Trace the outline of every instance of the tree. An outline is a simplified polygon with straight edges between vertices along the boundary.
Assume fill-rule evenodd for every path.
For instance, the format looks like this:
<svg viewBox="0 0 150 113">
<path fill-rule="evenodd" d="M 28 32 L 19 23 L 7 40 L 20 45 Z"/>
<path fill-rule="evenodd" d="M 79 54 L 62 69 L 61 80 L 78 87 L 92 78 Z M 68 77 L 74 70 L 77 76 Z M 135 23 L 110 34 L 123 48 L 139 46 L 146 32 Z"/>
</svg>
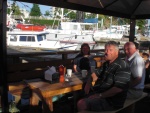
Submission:
<svg viewBox="0 0 150 113">
<path fill-rule="evenodd" d="M 64 17 L 68 18 L 72 20 L 76 19 L 76 11 L 68 9 L 64 9 Z"/>
<path fill-rule="evenodd" d="M 76 19 L 76 11 L 75 11 L 68 9 L 64 9 L 63 14 L 63 18 L 66 22 L 66 19 L 73 19 L 71 20 Z M 54 11 L 55 18 L 57 18 L 61 19 L 62 13 L 62 12 L 61 8 L 55 7 L 55 13 Z"/>
<path fill-rule="evenodd" d="M 41 16 L 41 13 L 40 8 L 38 4 L 33 4 L 33 7 L 31 9 L 30 16 Z"/>
<path fill-rule="evenodd" d="M 137 31 L 143 34 L 145 29 L 144 30 L 146 21 L 141 19 L 142 20 L 137 20 L 136 23 L 137 26 L 139 26 L 139 31 Z"/>
<path fill-rule="evenodd" d="M 51 15 L 49 11 L 47 10 L 46 9 L 44 16 L 50 16 Z"/>
<path fill-rule="evenodd" d="M 23 12 L 22 14 L 18 5 L 17 6 L 15 2 L 14 1 L 12 5 L 11 3 L 11 8 L 9 8 L 8 7 L 7 12 L 9 15 L 12 10 L 14 12 L 11 14 L 16 15 L 23 15 Z"/>
<path fill-rule="evenodd" d="M 68 17 L 73 20 L 76 19 L 76 12 L 72 11 L 69 15 L 68 13 Z"/>
<path fill-rule="evenodd" d="M 16 6 L 13 13 L 15 15 L 23 15 L 23 13 L 21 13 L 19 6 Z"/>
</svg>

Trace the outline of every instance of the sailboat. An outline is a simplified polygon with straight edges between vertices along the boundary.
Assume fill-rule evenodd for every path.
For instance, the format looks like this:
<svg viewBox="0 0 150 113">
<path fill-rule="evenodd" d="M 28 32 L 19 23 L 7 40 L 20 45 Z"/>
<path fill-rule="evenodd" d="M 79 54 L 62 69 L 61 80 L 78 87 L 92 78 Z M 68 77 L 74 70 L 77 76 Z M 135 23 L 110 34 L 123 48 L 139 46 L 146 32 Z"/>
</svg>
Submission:
<svg viewBox="0 0 150 113">
<path fill-rule="evenodd" d="M 80 49 L 81 44 L 84 43 L 88 43 L 90 46 L 92 50 L 94 45 L 95 45 L 95 41 L 93 37 L 93 33 L 95 28 L 97 24 L 96 23 L 92 23 L 76 22 L 64 22 L 63 8 L 61 8 L 62 15 L 61 13 L 60 18 L 61 16 L 61 21 L 57 28 L 58 29 L 46 29 L 46 30 L 49 34 L 48 33 L 46 37 L 48 41 L 49 40 L 59 40 L 61 45 L 64 46 L 69 45 L 67 46 L 72 46 L 72 50 L 76 50 Z"/>
</svg>

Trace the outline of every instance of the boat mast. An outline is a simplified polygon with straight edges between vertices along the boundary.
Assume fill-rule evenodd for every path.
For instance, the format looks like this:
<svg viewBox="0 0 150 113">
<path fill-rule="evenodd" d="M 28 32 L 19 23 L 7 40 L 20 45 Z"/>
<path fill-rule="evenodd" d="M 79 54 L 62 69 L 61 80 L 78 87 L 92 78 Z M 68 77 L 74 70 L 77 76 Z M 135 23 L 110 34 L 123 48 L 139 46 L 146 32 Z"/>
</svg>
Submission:
<svg viewBox="0 0 150 113">
<path fill-rule="evenodd" d="M 61 22 L 63 22 L 64 14 L 64 8 L 61 8 Z"/>
<path fill-rule="evenodd" d="M 98 21 L 97 23 L 97 31 L 98 29 Z M 97 20 L 98 18 L 98 13 L 97 15 Z"/>
</svg>

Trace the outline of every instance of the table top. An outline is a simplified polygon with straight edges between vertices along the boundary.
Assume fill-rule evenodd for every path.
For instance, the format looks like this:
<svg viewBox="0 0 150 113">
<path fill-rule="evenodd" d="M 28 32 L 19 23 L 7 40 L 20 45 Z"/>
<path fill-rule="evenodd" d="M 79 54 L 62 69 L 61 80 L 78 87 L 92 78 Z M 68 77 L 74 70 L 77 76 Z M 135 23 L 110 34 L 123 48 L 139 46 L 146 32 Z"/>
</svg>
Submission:
<svg viewBox="0 0 150 113">
<path fill-rule="evenodd" d="M 24 88 L 27 87 L 27 83 L 26 85 L 22 80 L 21 82 L 11 83 L 8 85 L 9 92 L 14 95 L 21 95 L 23 91 Z"/>
<path fill-rule="evenodd" d="M 64 83 L 59 83 L 61 82 L 51 84 L 50 82 L 40 79 L 36 78 L 38 79 L 27 80 L 15 83 L 10 83 L 9 86 L 9 92 L 15 95 L 21 95 L 24 88 L 27 87 L 27 83 L 29 85 L 32 90 L 38 89 L 42 95 L 45 95 L 45 97 L 54 96 L 70 92 L 80 90 L 82 89 L 82 85 L 83 83 L 81 74 L 76 75 L 73 73 L 71 78 L 69 78 L 69 81 L 65 81 Z"/>
<path fill-rule="evenodd" d="M 66 82 L 60 83 L 61 82 L 52 84 L 51 83 L 40 79 L 36 81 L 27 81 L 27 82 L 29 85 L 33 90 L 36 89 L 36 90 L 38 89 L 41 94 L 45 97 L 55 96 L 58 95 L 74 91 L 80 90 L 82 89 L 82 85 L 83 83 L 78 76 L 77 76 L 73 74 L 72 73 L 72 77 L 68 79 L 70 80 L 68 81 L 64 81 Z"/>
</svg>

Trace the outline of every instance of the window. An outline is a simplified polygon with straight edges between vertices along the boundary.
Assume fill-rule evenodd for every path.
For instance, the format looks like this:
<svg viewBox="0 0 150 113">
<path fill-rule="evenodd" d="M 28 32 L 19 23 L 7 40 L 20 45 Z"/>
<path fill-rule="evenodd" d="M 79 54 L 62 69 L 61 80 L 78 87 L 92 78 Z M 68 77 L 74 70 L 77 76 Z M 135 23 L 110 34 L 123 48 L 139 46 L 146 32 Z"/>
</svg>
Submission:
<svg viewBox="0 0 150 113">
<path fill-rule="evenodd" d="M 37 35 L 37 40 L 39 41 L 43 41 L 45 37 L 43 36 L 45 35 Z"/>
<path fill-rule="evenodd" d="M 33 36 L 28 36 L 27 41 L 31 42 L 35 42 L 35 37 Z"/>
<path fill-rule="evenodd" d="M 32 42 L 35 42 L 35 37 L 33 35 L 32 40 Z"/>
<path fill-rule="evenodd" d="M 76 25 L 72 25 L 71 28 L 71 30 L 77 30 L 78 26 Z"/>
<path fill-rule="evenodd" d="M 20 36 L 20 41 L 26 41 L 27 37 L 28 36 Z"/>
<path fill-rule="evenodd" d="M 10 36 L 10 41 L 12 41 L 16 42 L 17 40 L 17 36 Z"/>
<path fill-rule="evenodd" d="M 31 41 L 30 42 L 32 41 L 32 37 L 29 36 L 27 39 L 27 41 Z"/>
</svg>

